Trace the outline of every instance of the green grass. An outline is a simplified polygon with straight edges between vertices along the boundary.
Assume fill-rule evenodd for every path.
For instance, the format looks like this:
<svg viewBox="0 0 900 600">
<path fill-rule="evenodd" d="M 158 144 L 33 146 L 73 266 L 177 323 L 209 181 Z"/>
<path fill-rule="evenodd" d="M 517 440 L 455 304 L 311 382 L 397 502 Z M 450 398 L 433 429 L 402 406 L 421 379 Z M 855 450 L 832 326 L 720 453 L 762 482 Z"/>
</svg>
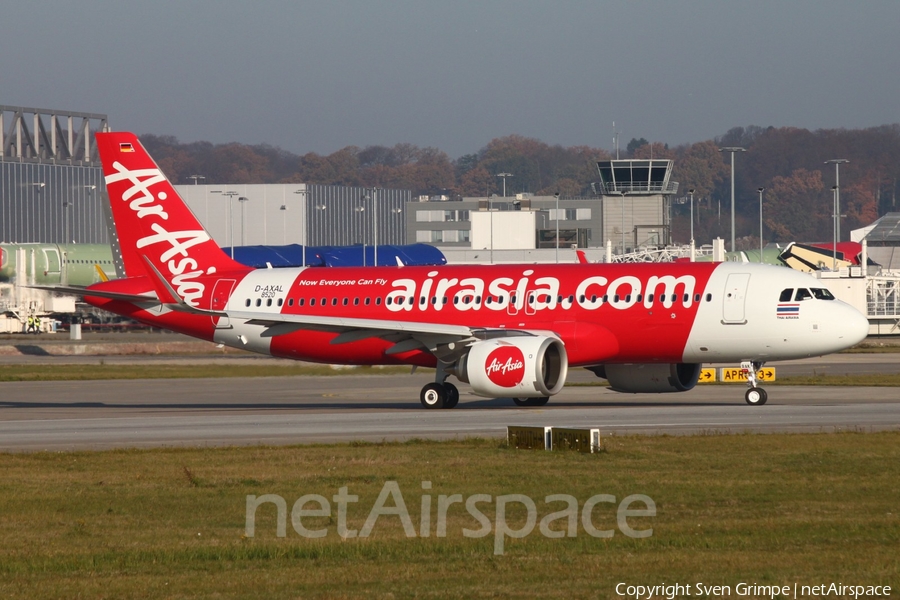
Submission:
<svg viewBox="0 0 900 600">
<path fill-rule="evenodd" d="M 232 598 L 470 598 L 474 597 L 611 598 L 617 583 L 701 582 L 730 585 L 743 581 L 770 584 L 837 582 L 900 586 L 900 432 L 861 434 L 610 437 L 599 455 L 510 450 L 495 440 L 205 449 L 124 450 L 104 452 L 0 454 L 0 597 L 43 598 Z M 523 539 L 507 539 L 503 556 L 493 554 L 493 537 L 465 538 L 460 531 L 480 527 L 459 503 L 449 509 L 447 537 L 407 538 L 397 517 L 380 517 L 371 538 L 339 538 L 333 518 L 309 517 L 302 522 L 310 528 L 325 527 L 328 535 L 318 541 L 299 536 L 288 521 L 286 538 L 276 538 L 274 507 L 259 508 L 254 538 L 244 536 L 246 495 L 279 494 L 290 506 L 303 494 L 319 494 L 329 499 L 344 485 L 360 499 L 348 508 L 348 527 L 360 530 L 385 481 L 397 481 L 413 521 L 418 527 L 422 493 L 431 494 L 433 515 L 439 494 L 523 494 L 536 500 L 539 518 L 563 507 L 542 502 L 547 494 L 571 494 L 581 506 L 593 494 L 648 495 L 656 502 L 657 516 L 630 518 L 635 529 L 654 528 L 652 537 L 634 540 L 617 532 L 608 540 L 587 536 L 579 520 L 575 538 L 549 539 L 535 531 Z M 593 514 L 599 528 L 616 528 L 615 508 L 601 503 Z M 509 526 L 521 527 L 524 511 L 510 511 Z M 494 503 L 480 506 L 494 523 Z M 432 481 L 429 492 L 422 491 L 421 481 Z"/>
<path fill-rule="evenodd" d="M 825 386 L 860 386 L 893 387 L 900 386 L 900 373 L 884 373 L 882 374 L 840 375 L 819 375 L 783 377 L 765 385 L 802 385 Z"/>
<path fill-rule="evenodd" d="M 842 351 L 839 353 L 846 353 L 850 354 L 857 353 L 889 354 L 900 353 L 900 344 L 879 342 L 875 341 L 871 342 L 864 342 L 861 344 Z"/>
</svg>

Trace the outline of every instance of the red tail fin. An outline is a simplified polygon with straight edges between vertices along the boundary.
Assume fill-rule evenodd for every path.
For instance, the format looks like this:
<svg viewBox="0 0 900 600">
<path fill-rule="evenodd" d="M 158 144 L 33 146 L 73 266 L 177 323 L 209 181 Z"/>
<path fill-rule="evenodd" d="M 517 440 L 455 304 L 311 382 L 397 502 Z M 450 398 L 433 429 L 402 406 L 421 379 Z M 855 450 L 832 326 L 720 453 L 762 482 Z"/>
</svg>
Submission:
<svg viewBox="0 0 900 600">
<path fill-rule="evenodd" d="M 228 271 L 247 271 L 251 269 L 229 258 L 212 239 L 169 182 L 133 133 L 97 133 L 96 136 L 126 276 L 142 276 L 148 273 L 142 256 L 146 258 L 188 304 L 196 307 L 206 288 L 197 278 L 204 275 Z"/>
</svg>

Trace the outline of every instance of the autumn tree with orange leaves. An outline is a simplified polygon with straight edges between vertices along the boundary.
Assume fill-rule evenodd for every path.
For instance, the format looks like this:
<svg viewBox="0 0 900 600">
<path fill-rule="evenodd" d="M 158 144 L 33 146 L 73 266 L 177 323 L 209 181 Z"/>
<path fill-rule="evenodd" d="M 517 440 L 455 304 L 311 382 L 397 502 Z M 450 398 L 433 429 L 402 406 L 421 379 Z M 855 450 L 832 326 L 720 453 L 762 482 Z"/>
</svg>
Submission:
<svg viewBox="0 0 900 600">
<path fill-rule="evenodd" d="M 686 244 L 689 234 L 687 190 L 695 189 L 695 237 L 698 244 L 709 243 L 714 236 L 727 236 L 717 207 L 730 205 L 730 166 L 719 149 L 724 146 L 743 146 L 747 151 L 735 156 L 736 237 L 758 242 L 758 187 L 764 187 L 765 240 L 782 242 L 831 240 L 834 169 L 826 160 L 842 157 L 851 161 L 841 166 L 842 239 L 848 239 L 850 230 L 869 224 L 885 211 L 900 210 L 900 125 L 889 125 L 861 130 L 809 130 L 797 128 L 735 127 L 719 138 L 673 147 L 639 138 L 625 148 L 627 158 L 662 158 L 674 160 L 673 180 L 678 182 L 680 202 L 672 202 L 674 240 Z M 327 155 L 309 153 L 299 156 L 271 146 L 195 142 L 182 145 L 172 136 L 142 135 L 141 140 L 172 181 L 189 184 L 191 175 L 205 175 L 204 183 L 300 183 L 410 189 L 414 195 L 483 196 L 502 193 L 501 172 L 513 173 L 507 180 L 508 195 L 523 192 L 539 195 L 592 196 L 591 183 L 598 180 L 597 160 L 610 160 L 609 151 L 585 146 L 565 147 L 514 134 L 494 139 L 481 149 L 452 160 L 443 150 L 402 143 L 391 146 L 346 147 Z"/>
</svg>

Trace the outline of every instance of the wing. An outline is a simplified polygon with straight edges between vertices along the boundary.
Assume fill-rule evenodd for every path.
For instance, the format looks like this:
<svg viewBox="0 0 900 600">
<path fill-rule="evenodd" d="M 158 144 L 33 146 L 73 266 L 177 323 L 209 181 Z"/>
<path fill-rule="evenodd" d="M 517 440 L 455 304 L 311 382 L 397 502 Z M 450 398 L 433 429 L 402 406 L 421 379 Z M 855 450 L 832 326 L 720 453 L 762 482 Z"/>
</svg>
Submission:
<svg viewBox="0 0 900 600">
<path fill-rule="evenodd" d="M 261 337 L 273 337 L 301 330 L 329 331 L 338 334 L 329 343 L 344 344 L 371 338 L 381 338 L 394 344 L 385 353 L 391 355 L 424 349 L 441 359 L 451 359 L 461 354 L 474 342 L 497 337 L 530 336 L 534 332 L 496 328 L 475 328 L 466 326 L 405 321 L 267 313 L 229 310 L 221 311 L 200 309 L 187 304 L 150 264 L 150 278 L 156 291 L 145 294 L 134 294 L 90 289 L 79 286 L 28 286 L 37 289 L 79 296 L 90 296 L 134 303 L 141 305 L 151 304 L 184 313 L 242 320 L 248 324 L 263 327 Z"/>
<path fill-rule="evenodd" d="M 284 314 L 258 313 L 247 311 L 226 311 L 228 318 L 243 320 L 250 325 L 256 325 L 264 328 L 261 337 L 272 337 L 303 330 L 329 331 L 337 334 L 330 344 L 344 344 L 377 337 L 394 343 L 385 353 L 389 355 L 403 353 L 415 350 L 425 350 L 439 358 L 446 359 L 462 353 L 467 347 L 476 341 L 496 337 L 527 335 L 532 333 L 516 330 L 475 328 L 466 326 L 405 321 Z"/>
</svg>

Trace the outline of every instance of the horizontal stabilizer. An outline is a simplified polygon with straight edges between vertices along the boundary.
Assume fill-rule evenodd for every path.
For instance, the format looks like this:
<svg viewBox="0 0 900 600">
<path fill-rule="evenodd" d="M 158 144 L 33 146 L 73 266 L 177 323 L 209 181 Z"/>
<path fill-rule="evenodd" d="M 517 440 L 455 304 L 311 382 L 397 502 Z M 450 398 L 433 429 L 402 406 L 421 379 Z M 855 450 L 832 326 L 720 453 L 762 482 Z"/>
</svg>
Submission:
<svg viewBox="0 0 900 600">
<path fill-rule="evenodd" d="M 62 294 L 79 296 L 80 297 L 89 296 L 136 303 L 147 303 L 145 302 L 159 303 L 159 299 L 155 293 L 143 294 L 130 294 L 118 292 L 95 290 L 80 286 L 63 286 L 59 285 L 55 286 L 50 285 L 46 286 L 25 286 L 34 289 L 38 289 L 55 292 Z"/>
</svg>

